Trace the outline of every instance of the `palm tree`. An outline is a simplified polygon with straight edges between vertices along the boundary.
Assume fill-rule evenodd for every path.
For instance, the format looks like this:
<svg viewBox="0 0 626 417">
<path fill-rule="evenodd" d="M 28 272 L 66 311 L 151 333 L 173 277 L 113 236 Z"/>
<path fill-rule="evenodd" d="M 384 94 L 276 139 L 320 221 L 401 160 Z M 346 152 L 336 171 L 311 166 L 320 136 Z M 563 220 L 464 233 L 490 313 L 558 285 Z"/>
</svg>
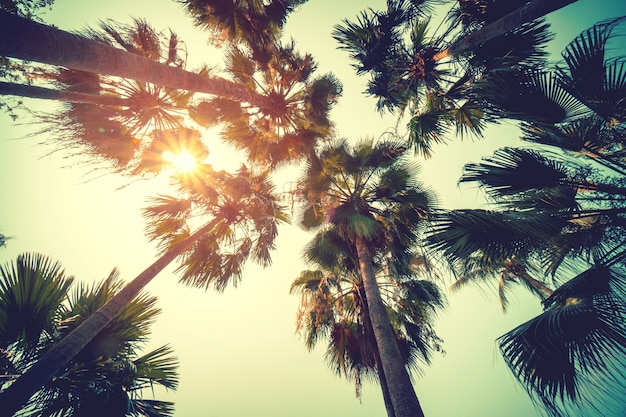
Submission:
<svg viewBox="0 0 626 417">
<path fill-rule="evenodd" d="M 157 298 L 142 294 L 124 308 L 120 315 L 100 332 L 54 379 L 40 387 L 18 415 L 45 416 L 58 415 L 77 416 L 100 415 L 105 408 L 110 415 L 155 416 L 173 416 L 172 402 L 142 399 L 141 390 L 155 384 L 175 390 L 178 382 L 177 361 L 167 345 L 138 357 L 138 345 L 147 339 L 151 324 L 160 311 L 155 306 Z M 65 274 L 59 263 L 39 254 L 22 254 L 15 261 L 0 268 L 0 344 L 2 354 L 0 387 L 5 388 L 11 384 L 49 349 L 116 293 L 123 286 L 115 269 L 106 279 L 92 286 L 74 285 L 73 278 Z"/>
<path fill-rule="evenodd" d="M 625 200 L 623 148 L 626 116 L 623 100 L 626 72 L 621 59 L 608 56 L 609 43 L 623 17 L 602 22 L 582 33 L 570 43 L 563 53 L 565 64 L 552 73 L 514 70 L 515 76 L 505 83 L 493 77 L 476 86 L 494 111 L 522 121 L 523 139 L 540 146 L 543 151 L 506 148 L 476 164 L 468 164 L 461 182 L 477 182 L 496 203 L 496 210 L 467 210 L 442 214 L 432 231 L 430 242 L 458 264 L 464 258 L 477 258 L 482 265 L 496 265 L 508 259 L 519 259 L 523 264 L 534 263 L 559 286 L 543 301 L 544 313 L 502 336 L 499 341 L 505 360 L 533 397 L 552 415 L 557 416 L 599 409 L 613 411 L 624 408 L 614 397 L 626 391 L 621 375 L 626 347 L 624 320 L 625 307 L 623 262 L 626 257 Z"/>
<path fill-rule="evenodd" d="M 266 267 L 271 261 L 270 252 L 273 248 L 279 222 L 288 220 L 274 194 L 274 190 L 267 173 L 256 174 L 243 165 L 235 174 L 213 170 L 209 165 L 201 165 L 194 173 L 182 175 L 179 182 L 180 197 L 160 196 L 145 210 L 146 217 L 151 220 L 148 230 L 149 236 L 160 241 L 163 253 L 157 260 L 123 288 L 75 329 L 51 348 L 0 396 L 0 409 L 9 416 L 22 406 L 39 388 L 49 381 L 122 311 L 153 278 L 176 258 L 180 258 L 181 281 L 189 285 L 223 290 L 230 281 L 235 282 L 241 278 L 243 264 L 249 258 Z M 191 233 L 191 227 L 198 224 L 195 231 Z"/>
<path fill-rule="evenodd" d="M 467 89 L 484 74 L 496 68 L 535 64 L 546 56 L 541 47 L 551 38 L 547 25 L 536 19 L 576 0 L 549 2 L 543 0 L 530 2 L 520 9 L 514 9 L 520 2 L 459 1 L 459 5 L 448 12 L 449 24 L 439 26 L 436 34 L 428 35 L 430 11 L 435 2 L 429 1 L 410 2 L 394 0 L 387 2 L 387 10 L 383 12 L 369 10 L 361 13 L 356 22 L 346 20 L 335 28 L 333 36 L 354 60 L 357 74 L 370 74 L 366 94 L 377 97 L 377 110 L 388 110 L 401 116 L 408 115 L 409 143 L 417 152 L 429 157 L 433 143 L 444 141 L 450 126 L 456 127 L 457 134 L 472 134 L 481 136 L 485 121 L 491 121 L 474 97 L 467 94 Z"/>
<path fill-rule="evenodd" d="M 131 100 L 119 104 L 133 104 L 123 108 L 77 104 L 70 106 L 67 112 L 46 120 L 61 128 L 62 138 L 68 138 L 67 145 L 74 146 L 77 136 L 96 157 L 100 152 L 117 166 L 136 174 L 132 161 L 141 160 L 142 139 L 150 144 L 150 136 L 145 135 L 145 128 L 154 126 L 170 130 L 178 127 L 180 119 L 175 113 L 182 108 L 191 108 L 192 117 L 202 124 L 227 122 L 223 137 L 237 147 L 245 149 L 252 162 L 274 165 L 302 158 L 308 153 L 319 139 L 327 136 L 332 128 L 327 114 L 341 93 L 341 85 L 332 74 L 313 77 L 316 66 L 310 55 L 298 55 L 294 45 L 266 45 L 265 50 L 271 53 L 263 65 L 246 51 L 234 46 L 228 51 L 227 69 L 234 81 L 210 76 L 206 68 L 198 74 L 183 71 L 177 51 L 178 40 L 173 33 L 163 48 L 157 33 L 140 19 L 130 27 L 103 23 L 104 35 L 93 30 L 87 34 L 89 39 L 30 22 L 18 22 L 16 16 L 0 15 L 0 20 L 5 19 L 10 36 L 20 38 L 21 45 L 0 45 L 0 54 L 65 66 L 72 69 L 60 71 L 57 78 L 65 88 L 79 89 L 83 93 L 117 95 Z M 32 43 L 40 36 L 59 40 L 58 49 L 74 41 L 72 48 L 84 48 L 79 57 L 71 55 L 75 52 L 57 49 L 58 56 L 51 57 L 45 50 L 34 52 Z M 190 107 L 190 93 L 182 93 L 180 89 L 214 95 L 213 99 L 199 100 Z M 97 55 L 108 54 L 105 62 L 87 62 L 88 52 Z M 105 41 L 118 47 L 114 49 L 88 39 Z M 124 77 L 126 81 L 102 77 L 106 74 Z M 24 42 L 23 29 L 34 36 Z M 139 71 L 128 72 L 127 65 L 135 66 Z M 154 62 L 160 58 L 164 61 L 163 65 Z M 126 55 L 120 48 L 127 49 Z"/>
<path fill-rule="evenodd" d="M 401 159 L 406 148 L 395 141 L 363 141 L 353 147 L 343 140 L 324 147 L 317 156 L 309 161 L 306 175 L 302 182 L 301 194 L 305 200 L 302 225 L 309 228 L 325 224 L 349 244 L 352 256 L 358 261 L 358 269 L 363 282 L 370 318 L 396 417 L 424 415 L 413 388 L 376 280 L 376 264 L 387 259 L 399 275 L 406 273 L 421 224 L 429 212 L 432 198 L 412 177 L 416 167 Z"/>
<path fill-rule="evenodd" d="M 321 338 L 328 339 L 326 357 L 328 365 L 339 374 L 354 380 L 357 393 L 359 397 L 363 376 L 370 376 L 376 379 L 380 384 L 388 416 L 393 417 L 394 411 L 370 319 L 363 282 L 355 268 L 359 263 L 351 258 L 349 267 L 340 262 L 351 256 L 349 244 L 329 230 L 318 233 L 308 246 L 305 253 L 305 260 L 320 269 L 303 271 L 291 285 L 291 292 L 301 294 L 301 303 L 297 318 L 298 330 L 303 334 L 307 348 L 312 349 Z M 443 298 L 437 287 L 430 281 L 418 280 L 413 277 L 398 279 L 379 272 L 378 279 L 385 304 L 393 326 L 395 335 L 407 367 L 414 371 L 420 371 L 421 362 L 428 364 L 433 350 L 441 351 L 441 341 L 434 332 L 433 323 L 437 308 L 443 306 Z M 324 266 L 331 251 L 335 251 L 339 264 Z M 319 254 L 323 254 L 322 259 L 316 258 Z"/>
</svg>

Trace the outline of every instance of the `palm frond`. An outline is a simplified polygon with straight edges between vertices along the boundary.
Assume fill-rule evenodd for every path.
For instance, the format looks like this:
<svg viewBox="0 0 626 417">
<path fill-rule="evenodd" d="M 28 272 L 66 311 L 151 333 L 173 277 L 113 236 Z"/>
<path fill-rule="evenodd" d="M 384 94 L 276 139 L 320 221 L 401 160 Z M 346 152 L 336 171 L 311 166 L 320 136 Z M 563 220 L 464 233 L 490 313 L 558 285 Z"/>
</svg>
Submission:
<svg viewBox="0 0 626 417">
<path fill-rule="evenodd" d="M 626 312 L 624 305 L 624 272 L 597 265 L 584 272 L 556 290 L 544 303 L 546 310 L 542 314 L 502 336 L 498 340 L 506 362 L 529 392 L 545 406 L 551 415 L 558 416 L 566 415 L 568 409 L 589 410 L 600 400 L 606 410 L 618 410 L 622 407 L 620 399 L 626 390 L 622 375 L 626 350 L 626 330 L 623 325 Z"/>
</svg>

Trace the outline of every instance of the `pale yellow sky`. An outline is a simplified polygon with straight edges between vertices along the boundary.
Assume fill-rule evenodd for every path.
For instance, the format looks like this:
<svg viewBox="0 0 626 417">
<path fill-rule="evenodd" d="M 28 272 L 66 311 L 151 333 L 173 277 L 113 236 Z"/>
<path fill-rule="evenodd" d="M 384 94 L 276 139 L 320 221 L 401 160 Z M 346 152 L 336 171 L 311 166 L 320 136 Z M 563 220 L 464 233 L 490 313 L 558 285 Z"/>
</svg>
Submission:
<svg viewBox="0 0 626 417">
<path fill-rule="evenodd" d="M 264 270 L 254 266 L 247 267 L 240 287 L 227 289 L 223 295 L 177 285 L 172 267 L 160 274 L 146 289 L 158 297 L 163 313 L 153 328 L 151 347 L 170 343 L 181 360 L 181 383 L 178 392 L 163 397 L 176 402 L 176 416 L 237 417 L 252 415 L 259 417 L 382 417 L 385 413 L 378 386 L 367 383 L 360 403 L 355 397 L 353 384 L 335 376 L 323 362 L 323 348 L 310 353 L 294 332 L 297 297 L 288 295 L 289 286 L 304 266 L 300 261 L 301 249 L 309 236 L 292 226 L 281 229 L 273 266 Z M 138 182 L 116 191 L 129 180 L 113 175 L 89 181 L 88 168 L 77 167 L 61 153 L 45 156 L 49 148 L 36 145 L 51 139 L 45 134 L 25 138 L 26 133 L 36 131 L 38 126 L 19 125 L 31 121 L 26 115 L 15 124 L 5 114 L 0 114 L 0 196 L 0 232 L 16 237 L 0 255 L 2 264 L 25 251 L 38 251 L 62 262 L 67 272 L 87 281 L 103 278 L 116 265 L 127 280 L 131 279 L 155 259 L 156 247 L 145 240 L 140 212 L 148 197 L 164 192 L 165 179 Z M 513 379 L 499 355 L 494 339 L 539 312 L 539 303 L 522 291 L 515 292 L 508 315 L 501 314 L 495 293 L 468 289 L 450 297 L 450 305 L 439 321 L 436 329 L 445 341 L 446 356 L 437 358 L 414 385 L 426 416 L 530 417 L 537 415 L 522 388 Z M 393 118 L 381 119 L 374 109 L 374 101 L 363 97 L 364 79 L 357 79 L 345 53 L 337 50 L 330 34 L 333 25 L 345 18 L 354 18 L 364 7 L 383 8 L 385 0 L 311 0 L 288 22 L 287 31 L 302 51 L 311 52 L 319 63 L 319 73 L 332 71 L 344 82 L 344 97 L 332 114 L 341 136 L 357 139 L 369 135 L 378 136 L 395 123 Z M 158 29 L 172 28 L 188 45 L 190 62 L 220 64 L 220 55 L 206 46 L 204 34 L 193 27 L 179 5 L 169 0 L 88 2 L 76 0 L 57 0 L 52 10 L 43 16 L 46 21 L 66 30 L 78 29 L 107 18 L 128 22 L 129 16 L 143 17 Z M 503 144 L 515 143 L 515 129 L 507 125 L 490 130 L 484 142 L 467 141 L 437 148 L 434 159 L 423 164 L 423 180 L 437 189 L 442 203 L 449 207 L 467 207 L 481 204 L 478 191 L 455 186 L 464 163 L 477 160 Z M 618 15 L 620 1 L 581 0 L 569 9 L 554 14 L 557 30 L 565 33 L 555 41 L 557 51 L 576 34 L 601 18 Z M 210 132 L 206 137 L 213 156 L 226 161 Z M 41 106 L 32 99 L 27 106 Z"/>
</svg>

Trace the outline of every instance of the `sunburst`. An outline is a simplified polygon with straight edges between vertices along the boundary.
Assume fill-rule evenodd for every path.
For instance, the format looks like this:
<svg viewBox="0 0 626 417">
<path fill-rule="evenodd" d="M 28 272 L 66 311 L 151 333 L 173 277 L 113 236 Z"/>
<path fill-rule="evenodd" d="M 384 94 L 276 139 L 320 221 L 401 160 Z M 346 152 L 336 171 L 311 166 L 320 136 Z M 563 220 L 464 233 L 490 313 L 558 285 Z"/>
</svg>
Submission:
<svg viewBox="0 0 626 417">
<path fill-rule="evenodd" d="M 164 151 L 162 155 L 163 160 L 169 163 L 177 170 L 181 172 L 189 172 L 194 170 L 197 165 L 197 161 L 193 154 L 186 150 L 181 150 L 180 152 L 174 153 L 170 151 Z"/>
</svg>

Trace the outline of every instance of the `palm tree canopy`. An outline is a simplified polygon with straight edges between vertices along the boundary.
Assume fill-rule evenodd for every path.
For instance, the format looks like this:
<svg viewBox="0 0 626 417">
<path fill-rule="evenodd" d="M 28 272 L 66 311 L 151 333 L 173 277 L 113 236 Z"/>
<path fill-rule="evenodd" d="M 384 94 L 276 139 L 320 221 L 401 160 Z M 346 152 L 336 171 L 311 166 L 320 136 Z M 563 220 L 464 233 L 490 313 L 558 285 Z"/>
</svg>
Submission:
<svg viewBox="0 0 626 417">
<path fill-rule="evenodd" d="M 180 255 L 181 263 L 177 270 L 182 273 L 181 281 L 189 285 L 208 288 L 212 286 L 219 291 L 225 289 L 229 282 L 235 285 L 241 279 L 243 264 L 249 258 L 263 266 L 271 265 L 271 254 L 280 223 L 290 221 L 276 194 L 268 172 L 258 172 L 243 165 L 234 174 L 214 170 L 208 165 L 200 165 L 193 172 L 180 175 L 177 185 L 178 196 L 161 195 L 153 199 L 151 205 L 144 210 L 144 216 L 149 220 L 147 233 L 149 238 L 158 241 L 163 252 L 171 249 L 191 234 L 192 225 L 212 223 L 213 227 L 187 250 Z"/>
<path fill-rule="evenodd" d="M 263 65 L 251 54 L 238 46 L 229 47 L 226 54 L 226 72 L 240 85 L 267 98 L 265 105 L 248 104 L 220 97 L 202 101 L 192 108 L 191 115 L 202 126 L 222 125 L 222 140 L 245 151 L 250 162 L 272 167 L 301 159 L 309 155 L 320 140 L 325 141 L 333 132 L 333 125 L 328 114 L 342 93 L 341 83 L 333 74 L 315 75 L 317 65 L 310 54 L 300 54 L 292 41 L 285 44 L 277 43 L 267 48 L 271 53 L 267 65 Z"/>
<path fill-rule="evenodd" d="M 531 395 L 545 406 L 550 415 L 560 416 L 600 409 L 620 414 L 623 410 L 622 399 L 626 390 L 622 378 L 626 354 L 626 330 L 623 325 L 626 312 L 624 294 L 624 272 L 622 268 L 597 265 L 578 275 L 559 288 L 544 302 L 545 312 L 505 334 L 499 340 L 500 347 L 507 363 L 514 373 L 519 376 Z"/>
</svg>

